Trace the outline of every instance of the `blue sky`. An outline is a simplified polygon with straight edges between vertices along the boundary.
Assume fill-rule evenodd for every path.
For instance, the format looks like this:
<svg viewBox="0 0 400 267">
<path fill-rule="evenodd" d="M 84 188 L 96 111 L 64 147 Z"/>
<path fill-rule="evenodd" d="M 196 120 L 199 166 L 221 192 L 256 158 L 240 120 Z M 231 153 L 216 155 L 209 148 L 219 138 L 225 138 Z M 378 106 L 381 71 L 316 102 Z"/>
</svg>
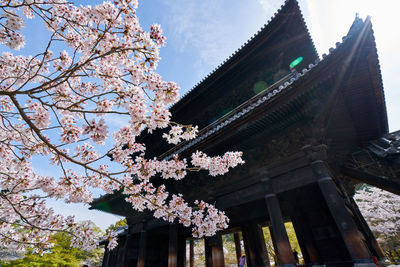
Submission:
<svg viewBox="0 0 400 267">
<path fill-rule="evenodd" d="M 191 88 L 222 62 L 261 28 L 283 3 L 283 0 L 145 0 L 139 2 L 137 13 L 141 24 L 147 30 L 152 23 L 160 23 L 167 38 L 167 46 L 161 49 L 162 60 L 159 65 L 158 72 L 167 80 L 174 80 L 182 87 L 182 94 Z M 390 131 L 400 130 L 400 93 L 399 89 L 400 79 L 399 71 L 400 57 L 398 50 L 400 46 L 400 32 L 397 28 L 399 24 L 397 12 L 400 8 L 400 1 L 392 0 L 381 1 L 367 0 L 298 0 L 316 47 L 320 55 L 324 53 L 346 34 L 355 17 L 355 13 L 359 12 L 362 19 L 371 14 L 376 39 L 384 86 L 389 120 Z M 64 214 L 75 214 L 78 219 L 90 219 L 103 229 L 119 218 L 99 211 L 89 211 L 82 205 L 67 205 L 51 202 L 55 209 Z M 25 30 L 28 45 L 18 53 L 26 55 L 36 53 L 44 48 L 47 33 L 28 21 Z M 89 3 L 93 4 L 100 1 L 78 1 L 83 4 Z M 36 167 L 44 169 L 46 165 Z M 0 47 L 0 52 L 6 50 Z"/>
</svg>

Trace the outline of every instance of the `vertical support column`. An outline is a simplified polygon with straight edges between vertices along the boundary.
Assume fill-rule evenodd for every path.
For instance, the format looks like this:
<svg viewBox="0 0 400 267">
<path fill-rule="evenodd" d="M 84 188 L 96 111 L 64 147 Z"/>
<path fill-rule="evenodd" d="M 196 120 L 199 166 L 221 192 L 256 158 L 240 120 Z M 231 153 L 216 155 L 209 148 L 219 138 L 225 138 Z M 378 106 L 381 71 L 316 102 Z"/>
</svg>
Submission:
<svg viewBox="0 0 400 267">
<path fill-rule="evenodd" d="M 140 239 L 138 256 L 137 263 L 137 267 L 145 267 L 146 255 L 147 237 L 147 232 L 146 230 L 142 230 L 140 235 Z"/>
<path fill-rule="evenodd" d="M 237 261 L 237 266 L 239 267 L 239 260 L 241 256 L 242 252 L 241 251 L 240 236 L 239 233 L 234 233 L 234 237 L 235 249 Z"/>
<path fill-rule="evenodd" d="M 123 267 L 126 266 L 126 260 L 128 252 L 130 241 L 131 243 L 131 238 L 132 238 L 131 234 L 128 233 L 130 232 L 128 232 L 126 236 L 126 241 L 124 245 L 124 252 L 122 260 L 122 265 Z M 127 230 L 129 231 L 129 229 Z"/>
<path fill-rule="evenodd" d="M 271 225 L 269 228 L 271 238 L 273 245 L 275 257 L 275 265 L 280 265 L 278 250 L 276 241 Z"/>
<path fill-rule="evenodd" d="M 117 263 L 118 252 L 120 249 L 120 247 L 118 246 L 112 250 L 110 256 L 109 265 L 111 266 L 115 266 Z"/>
<path fill-rule="evenodd" d="M 222 237 L 218 232 L 217 234 L 211 237 L 205 238 L 205 242 L 206 262 L 206 266 L 209 267 L 224 267 L 224 257 L 223 252 Z"/>
<path fill-rule="evenodd" d="M 383 251 L 369 227 L 369 226 L 362 215 L 354 199 L 350 198 L 351 203 L 353 212 L 355 216 L 356 224 L 359 223 L 362 230 L 363 230 L 364 234 L 372 249 L 376 255 L 379 259 L 384 259 L 385 255 Z"/>
<path fill-rule="evenodd" d="M 189 265 L 190 267 L 194 267 L 194 240 L 191 239 L 189 245 L 190 246 L 189 251 L 190 251 L 189 260 L 190 264 Z"/>
<path fill-rule="evenodd" d="M 250 267 L 269 266 L 269 260 L 267 255 L 265 252 L 267 251 L 264 236 L 263 238 L 262 228 L 258 225 L 254 223 L 250 223 L 242 226 L 242 232 L 246 250 L 247 262 Z"/>
<path fill-rule="evenodd" d="M 104 256 L 103 258 L 102 267 L 108 267 L 109 260 L 110 256 L 110 252 L 107 247 L 108 245 L 108 243 L 106 243 L 105 248 Z"/>
<path fill-rule="evenodd" d="M 320 264 L 321 260 L 316 246 L 314 243 L 312 234 L 311 230 L 307 224 L 307 222 L 302 219 L 298 219 L 297 214 L 296 216 L 292 218 L 292 222 L 301 247 L 304 260 L 306 264 Z"/>
<path fill-rule="evenodd" d="M 296 236 L 300 249 L 301 253 L 303 257 L 304 263 L 309 263 L 310 261 L 307 249 L 306 248 L 303 238 L 301 234 L 295 226 L 295 224 L 292 216 L 292 225 L 293 225 Z M 299 261 L 298 263 L 300 263 Z"/>
<path fill-rule="evenodd" d="M 331 214 L 338 228 L 347 249 L 352 259 L 356 262 L 363 262 L 370 261 L 371 256 L 368 250 L 362 240 L 360 236 L 356 225 L 349 213 L 346 209 L 344 201 L 339 194 L 336 186 L 331 177 L 327 176 L 318 180 L 318 184 L 321 192 Z"/>
<path fill-rule="evenodd" d="M 178 255 L 177 257 L 178 251 L 178 225 L 174 223 L 169 225 L 169 241 L 168 260 L 168 267 L 177 267 L 177 263 Z"/>
<path fill-rule="evenodd" d="M 208 237 L 205 237 L 204 240 L 205 251 L 205 255 L 206 267 L 213 267 L 212 252 L 210 244 L 210 241 Z"/>
<path fill-rule="evenodd" d="M 212 255 L 213 267 L 224 267 L 224 259 L 223 248 L 222 237 L 220 233 L 218 233 L 212 237 Z"/>
<path fill-rule="evenodd" d="M 307 222 L 303 221 L 300 218 L 299 220 L 300 216 L 295 215 L 297 216 L 292 217 L 292 221 L 294 229 L 296 233 L 297 239 L 299 243 L 305 264 L 319 264 L 321 261 L 316 247 L 313 240 L 311 229 L 307 226 Z"/>
<path fill-rule="evenodd" d="M 267 194 L 265 197 L 266 202 L 271 223 L 272 227 L 272 231 L 276 241 L 277 251 L 278 251 L 279 261 L 282 266 L 295 266 L 295 261 L 294 257 L 289 241 L 282 216 L 282 215 L 277 196 L 274 194 Z"/>
<path fill-rule="evenodd" d="M 119 239 L 120 245 L 118 249 L 118 251 L 116 255 L 116 265 L 118 266 L 122 266 L 122 260 L 124 251 L 125 243 L 125 239 L 124 241 L 120 240 Z"/>
<path fill-rule="evenodd" d="M 183 237 L 178 235 L 178 253 L 177 266 L 180 267 L 185 267 L 186 265 L 186 239 Z"/>
</svg>

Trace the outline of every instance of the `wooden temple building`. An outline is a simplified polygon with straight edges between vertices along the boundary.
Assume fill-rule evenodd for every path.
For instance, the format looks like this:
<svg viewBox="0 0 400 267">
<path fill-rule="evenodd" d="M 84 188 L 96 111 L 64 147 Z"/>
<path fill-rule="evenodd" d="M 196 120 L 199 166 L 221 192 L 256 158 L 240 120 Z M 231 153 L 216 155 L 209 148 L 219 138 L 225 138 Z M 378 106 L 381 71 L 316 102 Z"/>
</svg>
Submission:
<svg viewBox="0 0 400 267">
<path fill-rule="evenodd" d="M 384 255 L 353 199 L 354 187 L 360 181 L 384 188 L 395 193 L 400 193 L 400 162 L 390 162 L 393 155 L 400 155 L 400 133 L 388 134 L 388 125 L 384 95 L 376 47 L 370 18 L 363 20 L 357 17 L 343 40 L 319 59 L 296 0 L 287 0 L 278 12 L 257 34 L 183 97 L 171 109 L 173 121 L 198 125 L 200 130 L 197 138 L 174 146 L 160 140 L 161 132 L 151 135 L 143 135 L 139 141 L 147 143 L 147 156 L 168 159 L 175 153 L 185 158 L 198 149 L 210 155 L 220 155 L 227 151 L 243 151 L 244 164 L 219 177 L 212 177 L 202 172 L 189 173 L 185 179 L 178 181 L 163 181 L 171 193 L 181 192 L 189 204 L 198 198 L 214 204 L 230 218 L 229 228 L 212 237 L 205 238 L 205 266 L 210 267 L 224 267 L 224 253 L 221 236 L 227 233 L 234 233 L 236 244 L 240 233 L 243 238 L 244 252 L 236 246 L 238 255 L 245 253 L 248 267 L 270 266 L 261 227 L 269 226 L 277 258 L 275 266 L 294 266 L 296 262 L 284 224 L 292 221 L 305 265 L 348 266 L 375 266 L 371 257 L 382 259 Z M 152 212 L 138 212 L 133 210 L 119 192 L 96 199 L 90 207 L 126 217 L 129 226 L 119 233 L 119 245 L 115 250 L 105 252 L 103 266 L 144 266 L 193 267 L 193 243 L 190 229 L 153 218 Z M 294 69 L 288 66 L 295 60 L 301 61 Z M 162 182 L 155 177 L 152 183 L 156 185 Z M 393 142 L 398 142 L 397 153 Z M 186 244 L 191 248 L 187 254 Z"/>
</svg>

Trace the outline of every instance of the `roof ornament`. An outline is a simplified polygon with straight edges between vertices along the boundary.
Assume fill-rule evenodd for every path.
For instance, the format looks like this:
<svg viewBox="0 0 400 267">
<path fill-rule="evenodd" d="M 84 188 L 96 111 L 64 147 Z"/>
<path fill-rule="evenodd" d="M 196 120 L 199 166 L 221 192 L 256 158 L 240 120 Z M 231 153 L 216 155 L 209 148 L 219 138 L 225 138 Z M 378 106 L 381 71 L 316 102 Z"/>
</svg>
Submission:
<svg viewBox="0 0 400 267">
<path fill-rule="evenodd" d="M 351 35 L 351 34 L 361 27 L 362 27 L 363 23 L 363 20 L 359 17 L 359 13 L 357 11 L 354 22 L 353 23 L 350 28 L 348 33 L 347 36 Z"/>
</svg>

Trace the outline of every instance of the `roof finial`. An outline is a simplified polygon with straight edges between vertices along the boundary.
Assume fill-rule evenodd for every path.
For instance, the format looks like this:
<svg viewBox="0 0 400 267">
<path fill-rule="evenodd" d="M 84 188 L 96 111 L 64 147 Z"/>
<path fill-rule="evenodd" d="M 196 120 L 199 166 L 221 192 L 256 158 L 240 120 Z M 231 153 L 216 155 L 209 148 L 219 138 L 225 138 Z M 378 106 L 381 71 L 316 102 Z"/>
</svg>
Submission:
<svg viewBox="0 0 400 267">
<path fill-rule="evenodd" d="M 359 13 L 357 11 L 355 19 L 353 23 L 350 28 L 348 33 L 347 36 L 351 35 L 355 30 L 360 28 L 362 26 L 363 22 L 363 20 L 359 17 Z"/>
</svg>

